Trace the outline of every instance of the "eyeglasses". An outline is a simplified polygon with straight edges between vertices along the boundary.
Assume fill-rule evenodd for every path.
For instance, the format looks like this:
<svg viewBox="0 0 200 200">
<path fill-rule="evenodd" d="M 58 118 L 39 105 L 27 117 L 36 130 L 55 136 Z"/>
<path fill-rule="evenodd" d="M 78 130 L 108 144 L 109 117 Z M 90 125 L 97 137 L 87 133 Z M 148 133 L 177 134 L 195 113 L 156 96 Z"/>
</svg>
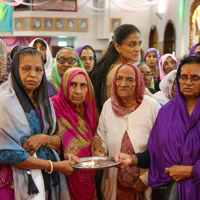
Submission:
<svg viewBox="0 0 200 200">
<path fill-rule="evenodd" d="M 82 61 L 87 61 L 85 60 L 93 61 L 95 58 L 93 56 L 89 56 L 89 57 L 84 56 L 80 58 Z"/>
<path fill-rule="evenodd" d="M 169 66 L 169 64 L 172 65 L 174 65 L 176 62 L 173 60 L 169 62 L 164 62 L 163 67 Z"/>
<path fill-rule="evenodd" d="M 200 82 L 200 76 L 195 75 L 190 77 L 190 78 L 187 78 L 189 77 L 185 75 L 181 75 L 178 77 L 179 83 L 184 83 L 185 84 L 186 83 L 188 79 L 190 79 L 191 83 L 194 84 L 199 84 Z"/>
<path fill-rule="evenodd" d="M 73 64 L 79 61 L 74 58 L 70 57 L 69 58 L 59 57 L 58 59 L 57 57 L 57 61 L 61 64 L 63 64 L 67 61 L 69 64 Z"/>
<path fill-rule="evenodd" d="M 34 68 L 27 66 L 19 66 L 22 72 L 22 73 L 27 74 L 29 74 L 33 71 L 31 70 L 35 70 L 35 73 L 38 75 L 43 75 L 44 71 L 45 70 L 41 67 L 38 67 Z"/>
<path fill-rule="evenodd" d="M 143 77 L 147 76 L 148 78 L 152 78 L 154 75 L 154 73 L 150 72 L 146 73 L 146 74 L 142 72 Z"/>
</svg>

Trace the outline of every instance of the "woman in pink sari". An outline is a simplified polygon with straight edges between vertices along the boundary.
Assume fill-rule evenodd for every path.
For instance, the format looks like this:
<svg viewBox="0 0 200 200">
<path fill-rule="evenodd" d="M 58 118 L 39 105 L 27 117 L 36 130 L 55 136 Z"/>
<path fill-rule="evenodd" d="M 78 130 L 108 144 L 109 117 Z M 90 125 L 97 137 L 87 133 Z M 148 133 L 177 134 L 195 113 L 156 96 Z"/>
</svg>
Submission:
<svg viewBox="0 0 200 200">
<path fill-rule="evenodd" d="M 79 68 L 71 68 L 65 72 L 62 78 L 60 90 L 58 95 L 51 98 L 52 102 L 54 106 L 59 126 L 59 133 L 63 140 L 63 144 L 64 154 L 71 153 L 79 157 L 86 157 L 91 156 L 91 144 L 93 136 L 96 130 L 97 120 L 97 113 L 94 94 L 93 92 L 91 83 L 86 72 Z M 95 171 L 85 170 L 80 170 L 72 175 L 68 176 L 67 179 L 69 185 L 69 189 L 72 200 L 93 200 L 95 196 L 95 186 L 94 181 Z"/>
</svg>

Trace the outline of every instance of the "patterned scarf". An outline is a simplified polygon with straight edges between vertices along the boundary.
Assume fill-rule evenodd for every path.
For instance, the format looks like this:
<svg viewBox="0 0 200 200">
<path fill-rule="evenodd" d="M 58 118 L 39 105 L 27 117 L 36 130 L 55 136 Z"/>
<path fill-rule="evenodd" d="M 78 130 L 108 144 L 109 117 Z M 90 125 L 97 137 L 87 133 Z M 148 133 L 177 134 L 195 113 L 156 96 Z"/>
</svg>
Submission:
<svg viewBox="0 0 200 200">
<path fill-rule="evenodd" d="M 44 126 L 43 130 L 42 130 L 40 118 L 36 109 L 30 98 L 27 93 L 25 88 L 21 80 L 19 70 L 19 55 L 24 51 L 30 50 L 33 51 L 38 51 L 30 47 L 27 47 L 17 52 L 12 63 L 11 70 L 11 76 L 8 83 L 4 83 L 0 88 L 5 94 L 3 96 L 0 100 L 0 110 L 4 109 L 0 122 L 1 125 L 3 120 L 5 127 L 0 127 L 0 137 L 5 139 L 0 141 L 0 143 L 2 150 L 6 150 L 10 153 L 6 156 L 11 160 L 12 159 L 14 165 L 23 161 L 21 156 L 16 157 L 15 155 L 24 154 L 29 156 L 22 146 L 26 139 L 31 136 L 37 134 L 42 134 L 40 133 L 51 135 L 58 131 L 58 127 L 56 122 L 55 113 L 52 105 L 49 99 L 46 84 L 46 78 L 44 73 L 42 80 L 38 88 L 34 92 L 37 97 L 40 111 L 42 116 L 42 122 Z M 42 173 L 46 191 L 50 191 L 51 200 L 60 199 L 67 195 L 67 188 L 65 179 L 63 174 L 57 172 L 53 172 L 50 177 L 43 169 Z M 16 199 L 29 199 L 30 197 L 27 192 L 30 185 L 28 179 L 27 170 L 20 169 L 18 168 L 13 168 L 14 175 L 14 179 L 15 195 Z M 44 149 L 43 145 L 36 153 L 37 157 L 42 159 L 55 161 L 59 161 L 59 157 L 55 151 L 49 148 Z M 34 171 L 40 171 L 42 170 L 29 170 L 31 172 L 33 178 Z M 64 190 L 60 189 L 61 184 Z M 39 191 L 43 189 L 37 187 Z"/>
<path fill-rule="evenodd" d="M 11 61 L 10 54 L 7 49 L 5 42 L 1 39 L 0 40 L 0 85 L 4 82 L 8 80 L 8 78 L 10 71 Z"/>
<path fill-rule="evenodd" d="M 86 72 L 82 69 L 75 67 L 77 68 L 72 68 L 66 71 L 62 79 L 59 94 L 51 98 L 51 100 L 54 106 L 60 130 L 59 129 L 59 133 L 62 137 L 63 143 L 64 154 L 71 153 L 80 157 L 84 157 L 91 156 L 91 144 L 92 138 L 96 130 L 97 120 L 97 113 L 94 94 L 93 92 L 91 83 Z M 93 199 L 95 190 L 94 185 L 94 179 L 95 171 L 86 170 L 81 170 L 73 174 L 68 177 L 69 188 L 72 199 Z M 84 105 L 84 117 L 80 114 L 72 103 L 69 98 L 69 90 L 71 81 L 75 75 L 80 74 L 80 73 L 85 75 L 88 85 L 88 91 L 85 98 Z"/>
</svg>

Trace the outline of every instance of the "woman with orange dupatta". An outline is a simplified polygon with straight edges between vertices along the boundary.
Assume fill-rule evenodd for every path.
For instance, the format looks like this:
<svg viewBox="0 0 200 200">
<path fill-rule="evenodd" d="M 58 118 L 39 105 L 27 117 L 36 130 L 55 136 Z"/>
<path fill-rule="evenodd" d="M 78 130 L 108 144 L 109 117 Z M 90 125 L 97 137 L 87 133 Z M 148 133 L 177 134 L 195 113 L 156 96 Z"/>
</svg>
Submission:
<svg viewBox="0 0 200 200">
<path fill-rule="evenodd" d="M 71 153 L 79 157 L 86 157 L 91 156 L 91 144 L 93 136 L 96 130 L 97 120 L 97 113 L 95 99 L 90 80 L 86 72 L 80 68 L 75 67 L 70 69 L 66 71 L 62 78 L 59 94 L 51 98 L 51 100 L 54 106 L 60 130 L 59 133 L 63 140 L 63 144 L 64 154 Z M 95 196 L 95 186 L 94 181 L 95 171 L 87 170 L 80 170 L 72 175 L 68 176 L 67 180 L 69 185 L 69 189 L 72 200 L 93 200 Z"/>
</svg>

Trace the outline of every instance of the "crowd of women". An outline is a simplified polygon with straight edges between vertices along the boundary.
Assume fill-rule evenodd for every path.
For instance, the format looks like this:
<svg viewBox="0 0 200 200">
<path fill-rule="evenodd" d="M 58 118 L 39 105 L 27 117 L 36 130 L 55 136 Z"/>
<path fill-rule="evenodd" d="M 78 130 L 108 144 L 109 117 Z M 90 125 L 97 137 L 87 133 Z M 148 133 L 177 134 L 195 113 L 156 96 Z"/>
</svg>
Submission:
<svg viewBox="0 0 200 200">
<path fill-rule="evenodd" d="M 37 38 L 31 42 L 29 46 L 18 45 L 9 53 L 3 40 L 0 39 L 0 163 L 0 198 L 7 200 L 71 200 L 117 200 L 148 200 L 165 199 L 157 195 L 156 191 L 162 186 L 166 188 L 175 183 L 177 187 L 177 199 L 184 200 L 192 199 L 196 200 L 200 199 L 200 85 L 200 43 L 194 45 L 191 49 L 189 55 L 180 60 L 171 54 L 160 55 L 159 51 L 154 48 L 149 48 L 143 56 L 141 48 L 142 38 L 139 29 L 133 25 L 125 24 L 117 28 L 105 54 L 98 61 L 94 49 L 89 45 L 81 46 L 76 49 L 65 47 L 60 49 L 53 61 L 49 46 L 42 38 Z M 80 158 L 91 156 L 113 156 L 116 162 L 123 161 L 115 168 L 109 168 L 102 171 L 88 170 L 77 170 L 73 168 L 73 163 L 80 162 Z"/>
</svg>

